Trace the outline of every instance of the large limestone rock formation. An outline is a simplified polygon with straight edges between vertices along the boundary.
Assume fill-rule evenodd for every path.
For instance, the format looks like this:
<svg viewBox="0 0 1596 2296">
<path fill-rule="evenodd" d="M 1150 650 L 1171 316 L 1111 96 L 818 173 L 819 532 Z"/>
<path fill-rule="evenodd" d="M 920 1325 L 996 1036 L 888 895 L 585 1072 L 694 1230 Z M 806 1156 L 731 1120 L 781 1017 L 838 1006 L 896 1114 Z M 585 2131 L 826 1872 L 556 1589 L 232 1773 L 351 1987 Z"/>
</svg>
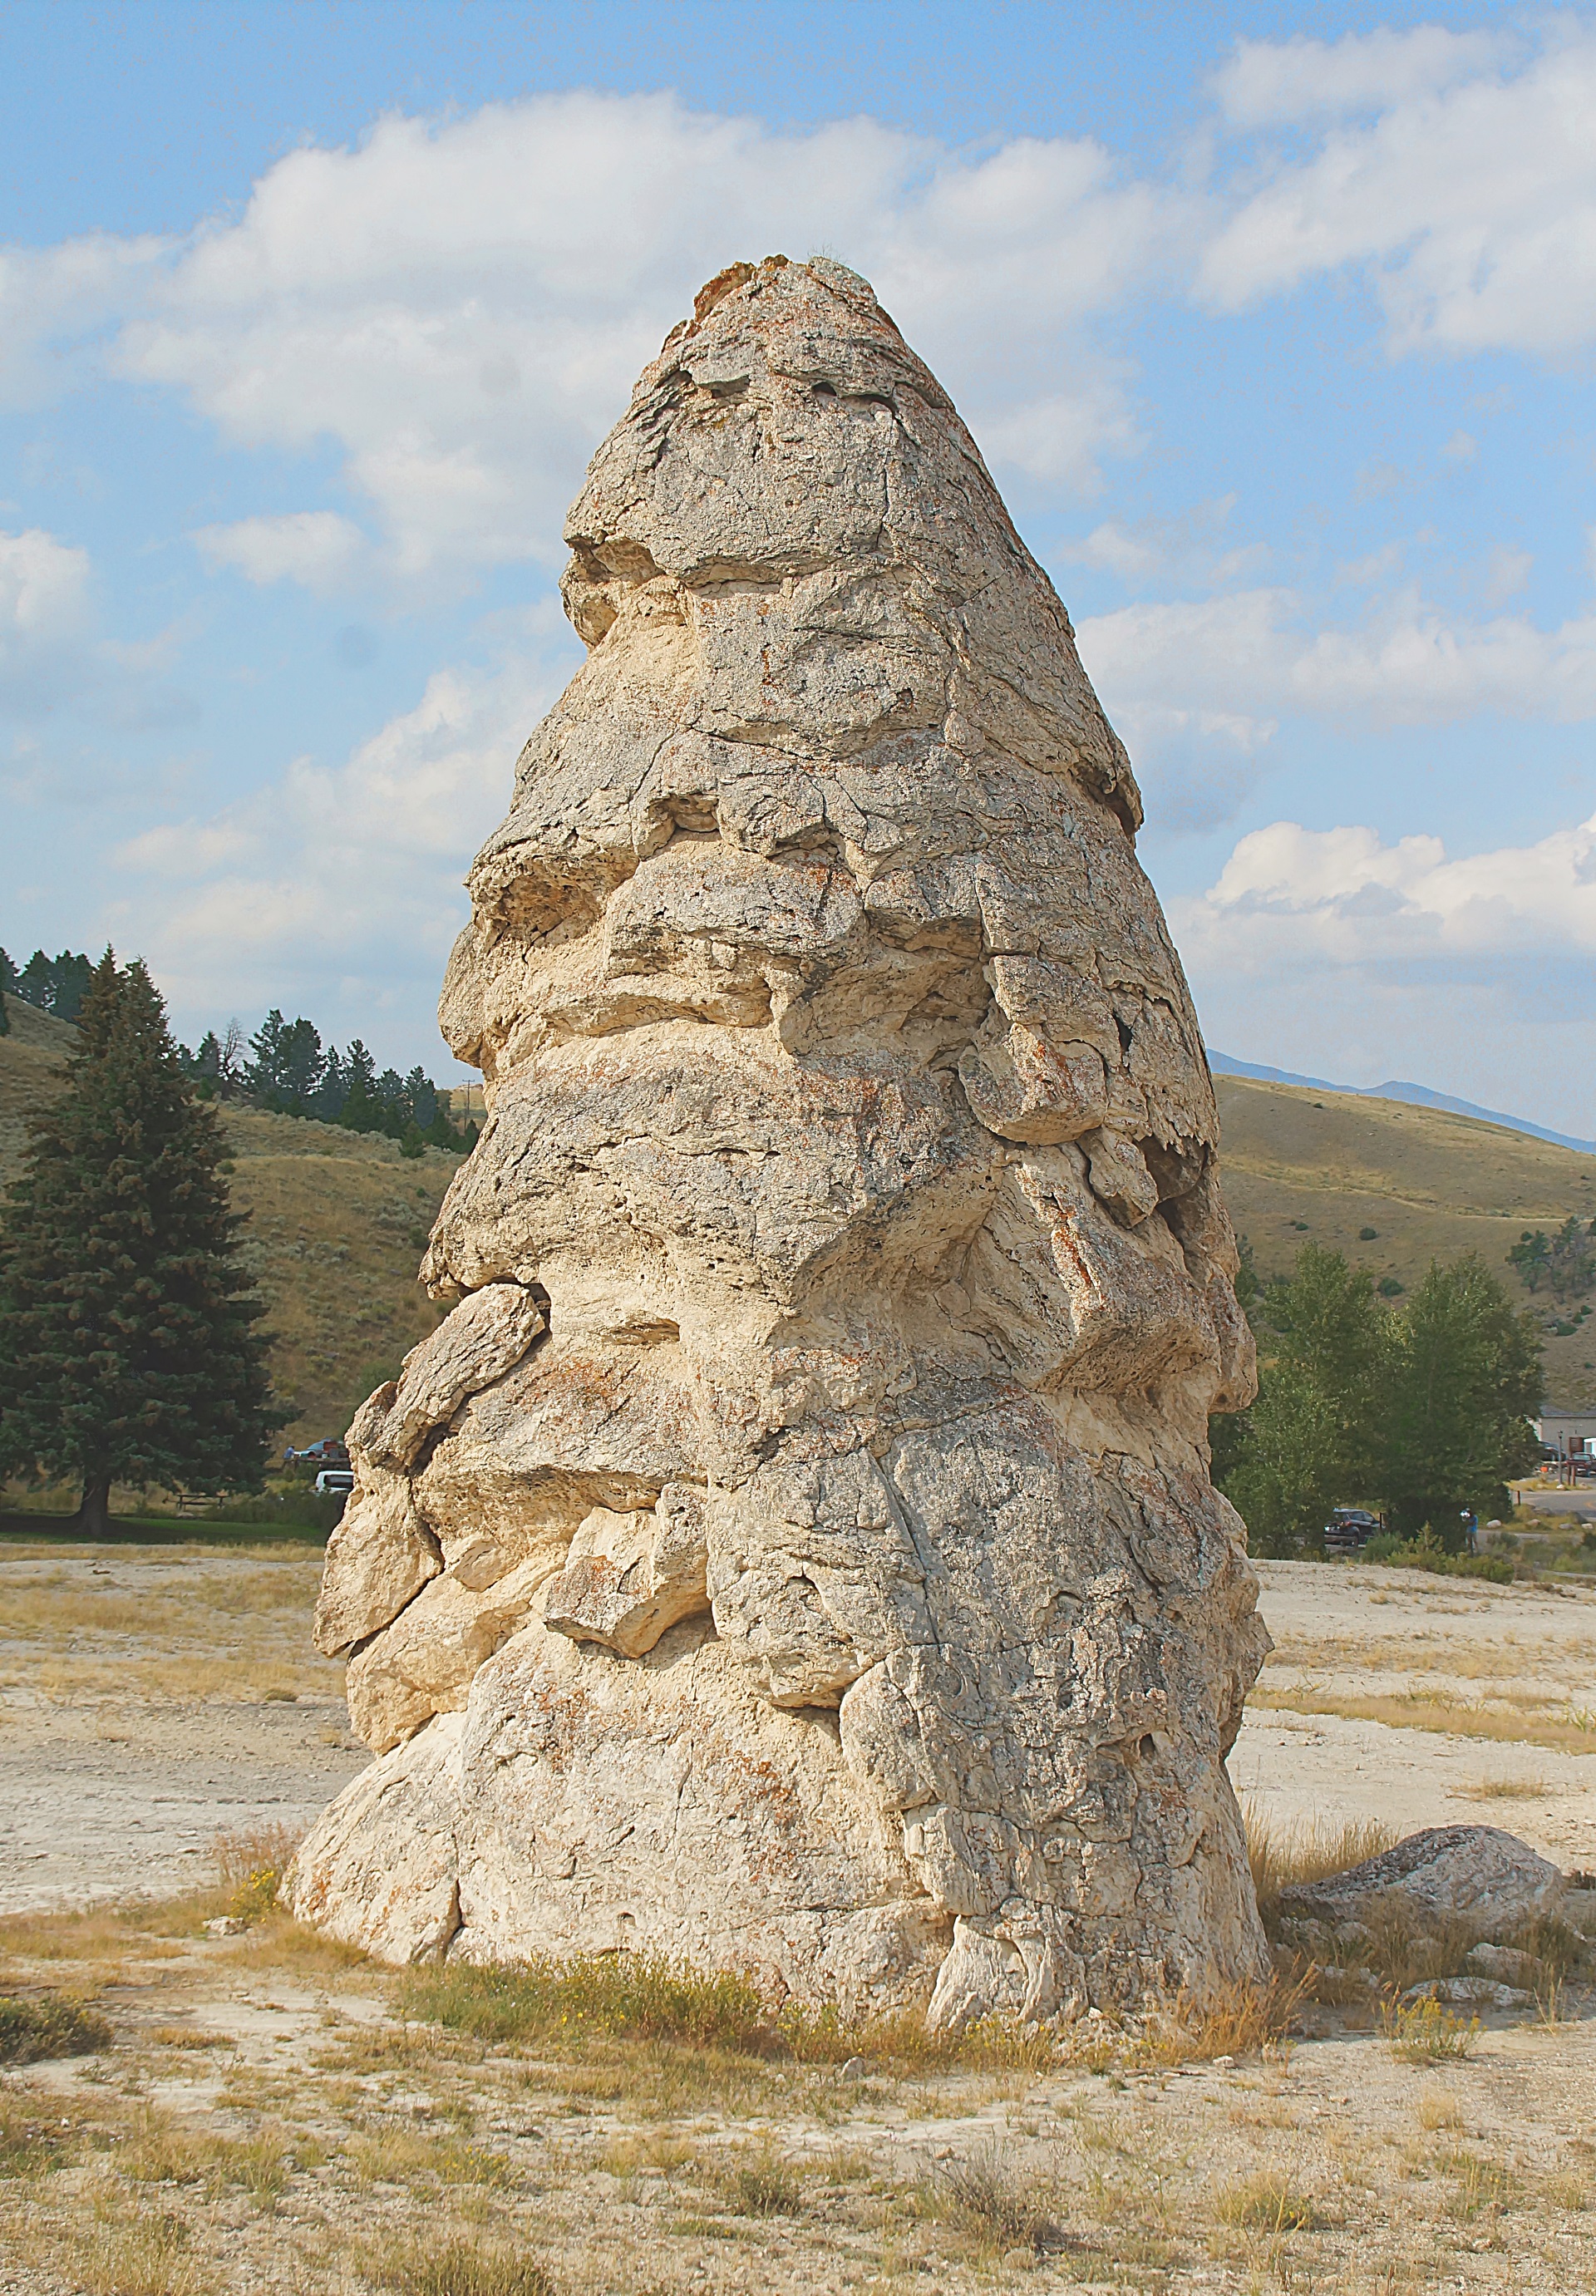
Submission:
<svg viewBox="0 0 1596 2296">
<path fill-rule="evenodd" d="M 454 1312 L 356 1420 L 356 1492 L 329 1553 L 320 1646 L 347 1653 L 353 1722 L 379 1759 L 318 1822 L 291 1882 L 297 1912 L 388 1958 L 658 1947 L 856 2010 L 921 2002 L 941 2025 L 994 2011 L 1038 2017 L 1255 1976 L 1265 1959 L 1224 1759 L 1265 1644 L 1239 1520 L 1208 1481 L 1206 1416 L 1248 1399 L 1253 1374 L 1215 1163 L 1215 1105 L 1182 970 L 1134 848 L 1141 804 L 1127 759 L 1079 667 L 1066 612 L 1016 532 L 955 410 L 862 281 L 835 263 L 770 261 L 723 273 L 644 373 L 570 512 L 565 600 L 590 656 L 520 758 L 512 808 L 479 857 L 442 1003 L 446 1035 L 485 1074 L 490 1119 L 439 1215 L 423 1273 Z"/>
</svg>

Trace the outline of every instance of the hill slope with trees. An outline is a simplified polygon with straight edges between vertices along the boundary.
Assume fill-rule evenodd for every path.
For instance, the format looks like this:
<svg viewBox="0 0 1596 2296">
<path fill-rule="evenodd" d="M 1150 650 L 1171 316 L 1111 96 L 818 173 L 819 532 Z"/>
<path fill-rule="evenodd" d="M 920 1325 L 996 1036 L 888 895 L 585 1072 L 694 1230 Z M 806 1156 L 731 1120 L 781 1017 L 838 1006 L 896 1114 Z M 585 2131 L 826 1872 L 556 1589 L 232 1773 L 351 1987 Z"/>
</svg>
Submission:
<svg viewBox="0 0 1596 2296">
<path fill-rule="evenodd" d="M 1307 1242 L 1343 1254 L 1351 1268 L 1369 1273 L 1386 1299 L 1401 1300 L 1418 1290 L 1432 1260 L 1448 1263 L 1473 1252 L 1502 1280 L 1514 1306 L 1535 1309 L 1543 1331 L 1548 1397 L 1559 1404 L 1596 1405 L 1596 1246 L 1589 1234 L 1596 1211 L 1596 1158 L 1474 1119 L 1423 1107 L 1234 1078 L 1218 1078 L 1224 1187 L 1232 1219 L 1263 1281 L 1288 1274 Z M 1545 1236 L 1548 1258 L 1571 1218 L 1584 1233 L 1560 1294 L 1514 1254 L 1526 1233 Z"/>
<path fill-rule="evenodd" d="M 266 1300 L 270 1374 L 275 1391 L 297 1414 L 283 1437 L 298 1445 L 344 1429 L 356 1405 L 440 1318 L 415 1278 L 426 1235 L 460 1158 L 435 1146 L 405 1157 L 397 1140 L 307 1119 L 229 1104 L 220 1110 L 233 1168 L 229 1176 L 235 1209 L 253 1215 L 243 1244 Z M 51 1094 L 53 1076 L 72 1050 L 76 1029 L 17 998 L 7 997 L 9 1032 L 0 1037 L 0 1185 L 19 1177 L 24 1136 L 21 1111 Z"/>
<path fill-rule="evenodd" d="M 1419 1287 L 1432 1259 L 1452 1261 L 1471 1250 L 1502 1277 L 1514 1303 L 1535 1308 L 1544 1326 L 1548 1393 L 1559 1402 L 1596 1404 L 1596 1280 L 1559 1300 L 1543 1281 L 1534 1291 L 1510 1257 L 1526 1232 L 1553 1241 L 1570 1217 L 1596 1218 L 1596 1159 L 1448 1111 L 1232 1078 L 1215 1079 L 1222 1117 L 1224 1193 L 1262 1279 L 1288 1274 L 1305 1242 L 1337 1250 L 1400 1299 Z M 414 1277 L 424 1240 L 458 1158 L 432 1145 L 418 1159 L 401 1158 L 397 1142 L 312 1119 L 229 1104 L 222 1111 L 235 1162 L 235 1201 L 255 1215 L 249 1236 L 268 1302 L 274 1382 L 300 1412 L 288 1433 L 296 1443 L 340 1430 L 354 1405 L 438 1319 Z M 0 1037 L 0 1184 L 17 1176 L 23 1136 L 20 1111 L 47 1091 L 51 1072 L 70 1051 L 74 1030 L 14 996 L 5 1000 L 11 1030 Z"/>
</svg>

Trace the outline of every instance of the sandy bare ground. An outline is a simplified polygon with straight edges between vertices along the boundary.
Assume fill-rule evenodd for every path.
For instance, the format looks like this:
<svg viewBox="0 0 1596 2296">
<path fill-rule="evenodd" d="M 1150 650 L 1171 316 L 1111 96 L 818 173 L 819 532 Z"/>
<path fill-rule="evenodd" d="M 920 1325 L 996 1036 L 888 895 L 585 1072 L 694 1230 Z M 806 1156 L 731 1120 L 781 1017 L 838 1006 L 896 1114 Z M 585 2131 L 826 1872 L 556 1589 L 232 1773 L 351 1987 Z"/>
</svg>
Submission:
<svg viewBox="0 0 1596 2296">
<path fill-rule="evenodd" d="M 445 2025 L 397 1979 L 266 1914 L 241 1939 L 214 1940 L 201 1927 L 227 1899 L 195 1893 L 214 1833 L 301 1821 L 357 1766 L 335 1697 L 336 1676 L 306 1651 L 314 1557 L 0 1550 L 1 1988 L 96 1998 L 114 2029 L 108 2050 L 0 2071 L 0 2291 L 25 2296 L 633 2296 L 872 2289 L 957 2296 L 1003 2287 L 1396 2296 L 1398 2290 L 1596 2291 L 1596 2003 L 1574 1985 L 1548 2014 L 1490 2015 L 1454 2057 L 1404 2061 L 1369 2010 L 1305 2006 L 1297 2036 L 1211 2061 L 1224 2037 L 1199 2033 L 1149 2066 L 1125 2037 L 1086 2035 L 1070 2062 L 916 2060 L 883 2044 L 852 2066 L 591 2035 L 497 2041 Z M 1532 1587 L 1480 1590 L 1386 1570 L 1264 1564 L 1265 1606 L 1278 1647 L 1232 1764 L 1239 1787 L 1273 1824 L 1377 1815 L 1398 1829 L 1469 1816 L 1506 1824 L 1569 1866 L 1596 1866 L 1594 1602 Z M 108 1906 L 127 1890 L 189 1892 L 174 1905 Z M 100 1911 L 36 1912 L 61 1898 Z"/>
<path fill-rule="evenodd" d="M 218 1832 L 305 1825 L 367 1758 L 348 1736 L 338 1669 L 313 1653 L 307 1630 L 320 1559 L 302 1550 L 0 1549 L 0 1913 L 137 1895 L 162 1897 L 192 1885 Z M 1377 1815 L 1401 1832 L 1463 1819 L 1504 1824 L 1567 1868 L 1596 1869 L 1596 1595 L 1585 1591 L 1447 1581 L 1379 1568 L 1262 1562 L 1263 1610 L 1276 1644 L 1230 1767 L 1240 1794 L 1278 1819 Z"/>
<path fill-rule="evenodd" d="M 1230 1766 L 1238 1792 L 1277 1823 L 1376 1816 L 1400 1833 L 1461 1821 L 1502 1824 L 1567 1870 L 1596 1870 L 1596 1595 L 1587 1589 L 1436 1579 L 1391 1569 L 1261 1562 L 1262 1609 L 1277 1646 L 1258 1685 Z"/>
<path fill-rule="evenodd" d="M 321 1563 L 315 1550 L 20 1546 L 0 1545 L 0 1914 L 133 1896 L 166 1897 L 208 1879 L 216 1835 L 273 1824 L 299 1832 L 369 1757 L 348 1736 L 340 1669 L 322 1660 L 308 1644 L 307 1624 Z"/>
</svg>

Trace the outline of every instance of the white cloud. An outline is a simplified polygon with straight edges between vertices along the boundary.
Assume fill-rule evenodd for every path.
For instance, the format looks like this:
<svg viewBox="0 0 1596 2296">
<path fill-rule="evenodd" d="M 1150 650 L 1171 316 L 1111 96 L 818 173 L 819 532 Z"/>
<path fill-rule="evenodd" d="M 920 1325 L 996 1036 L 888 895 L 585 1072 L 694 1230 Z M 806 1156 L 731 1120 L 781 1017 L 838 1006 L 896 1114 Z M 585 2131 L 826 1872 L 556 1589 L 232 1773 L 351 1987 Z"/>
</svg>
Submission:
<svg viewBox="0 0 1596 2296">
<path fill-rule="evenodd" d="M 502 664 L 490 671 L 439 670 L 430 678 L 422 698 L 331 769 L 299 758 L 272 783 L 212 816 L 165 824 L 127 841 L 117 856 L 126 890 L 112 920 L 119 940 L 144 949 L 178 1010 L 209 1015 L 303 997 L 328 1018 L 328 982 L 340 982 L 357 1011 L 376 1012 L 397 996 L 413 1009 L 418 986 L 435 988 L 449 944 L 467 912 L 460 882 L 477 846 L 504 810 L 515 756 L 569 668 L 550 668 L 550 618 L 542 613 L 516 631 Z"/>
<path fill-rule="evenodd" d="M 1180 929 L 1203 963 L 1256 972 L 1281 966 L 1389 967 L 1393 963 L 1584 957 L 1596 952 L 1596 817 L 1535 842 L 1451 860 L 1439 837 L 1414 834 L 1387 845 L 1368 826 L 1346 826 L 1317 832 L 1279 821 L 1240 839 L 1215 886 L 1198 899 L 1175 904 Z"/>
<path fill-rule="evenodd" d="M 24 713 L 50 707 L 65 697 L 82 671 L 90 619 L 88 554 L 37 528 L 13 534 L 0 532 L 0 708 Z"/>
<path fill-rule="evenodd" d="M 1314 832 L 1282 820 L 1240 839 L 1215 883 L 1204 895 L 1169 901 L 1168 918 L 1189 967 L 1208 1041 L 1249 1058 L 1362 1085 L 1403 1076 L 1494 1107 L 1522 1110 L 1584 1137 L 1596 1132 L 1596 1035 L 1587 988 L 1596 945 L 1596 818 L 1529 843 L 1452 858 L 1437 836 L 1406 836 L 1388 843 L 1367 825 Z"/>
<path fill-rule="evenodd" d="M 1547 632 L 1519 614 L 1453 625 L 1408 586 L 1379 597 L 1357 627 L 1313 627 L 1305 600 L 1287 586 L 1254 587 L 1194 601 L 1147 601 L 1080 620 L 1076 633 L 1082 660 L 1144 780 L 1151 827 L 1174 832 L 1209 828 L 1229 817 L 1260 777 L 1281 719 L 1297 716 L 1376 728 L 1458 723 L 1484 714 L 1576 722 L 1596 715 L 1596 616 L 1579 617 Z M 1128 575 L 1158 563 L 1156 545 L 1137 555 L 1134 538 L 1112 527 L 1088 538 L 1094 563 L 1113 562 Z M 1519 553 L 1493 569 L 1502 581 L 1516 586 L 1528 570 Z"/>
<path fill-rule="evenodd" d="M 1429 95 L 1487 70 L 1503 54 L 1505 44 L 1499 37 L 1479 32 L 1458 33 L 1428 25 L 1406 34 L 1385 29 L 1330 43 L 1298 36 L 1282 44 L 1241 39 L 1232 60 L 1212 77 L 1211 86 L 1229 122 L 1241 129 L 1278 125 L 1357 110 L 1383 109 L 1395 102 Z"/>
<path fill-rule="evenodd" d="M 1535 562 L 1533 554 L 1502 543 L 1494 546 L 1490 554 L 1485 585 L 1486 594 L 1493 603 L 1500 603 L 1522 591 L 1527 585 Z"/>
<path fill-rule="evenodd" d="M 1110 572 L 1131 586 L 1159 578 L 1211 589 L 1260 572 L 1270 554 L 1267 545 L 1258 543 L 1223 548 L 1224 531 L 1237 498 L 1232 492 L 1172 517 L 1147 516 L 1128 525 L 1115 520 L 1102 521 L 1085 537 L 1063 544 L 1057 554 L 1064 563 L 1082 564 Z"/>
<path fill-rule="evenodd" d="M 1596 29 L 1577 20 L 1552 20 L 1543 46 L 1515 70 L 1503 68 L 1501 43 L 1435 30 L 1244 47 L 1223 87 L 1234 119 L 1248 124 L 1305 118 L 1316 77 L 1332 97 L 1325 110 L 1358 106 L 1375 117 L 1332 120 L 1305 158 L 1289 144 L 1206 248 L 1198 270 L 1200 293 L 1219 309 L 1234 310 L 1346 266 L 1365 266 L 1398 349 L 1431 346 L 1463 353 L 1507 348 L 1559 357 L 1596 338 Z"/>
<path fill-rule="evenodd" d="M 1549 632 L 1519 615 L 1452 626 L 1411 586 L 1386 596 L 1359 627 L 1309 629 L 1302 599 L 1289 588 L 1241 590 L 1199 602 L 1139 603 L 1082 622 L 1077 634 L 1084 660 L 1111 715 L 1141 705 L 1211 709 L 1251 720 L 1293 710 L 1379 725 L 1450 723 L 1480 712 L 1577 721 L 1596 713 L 1596 617 L 1576 618 Z"/>
<path fill-rule="evenodd" d="M 367 539 L 357 526 L 337 513 L 324 511 L 250 517 L 227 525 L 213 525 L 195 530 L 192 537 L 209 567 L 231 567 L 257 585 L 291 578 L 322 594 L 347 587 L 361 569 L 367 552 Z"/>
<path fill-rule="evenodd" d="M 1093 346 L 1086 323 L 1129 295 L 1189 240 L 1195 201 L 1118 176 L 1102 147 L 1083 139 L 1019 139 L 985 154 L 964 155 L 862 118 L 797 135 L 687 111 L 670 95 L 611 96 L 578 93 L 488 107 L 463 119 L 384 119 L 358 149 L 295 151 L 264 175 L 238 220 L 206 227 L 174 254 L 147 247 L 143 276 L 109 356 L 115 373 L 181 391 L 234 444 L 302 454 L 332 441 L 349 488 L 369 504 L 392 570 L 403 578 L 535 556 L 557 561 L 559 520 L 591 448 L 700 281 L 736 256 L 830 246 L 862 270 L 952 388 L 993 453 L 1048 482 L 1090 488 L 1099 458 L 1136 445 L 1122 371 Z M 277 553 L 276 520 L 206 533 L 212 554 L 244 568 L 329 578 L 316 547 Z"/>
<path fill-rule="evenodd" d="M 0 407 L 32 407 L 53 399 L 78 371 L 84 345 L 140 301 L 168 243 L 151 236 L 121 238 L 97 233 L 45 250 L 0 246 Z"/>
</svg>

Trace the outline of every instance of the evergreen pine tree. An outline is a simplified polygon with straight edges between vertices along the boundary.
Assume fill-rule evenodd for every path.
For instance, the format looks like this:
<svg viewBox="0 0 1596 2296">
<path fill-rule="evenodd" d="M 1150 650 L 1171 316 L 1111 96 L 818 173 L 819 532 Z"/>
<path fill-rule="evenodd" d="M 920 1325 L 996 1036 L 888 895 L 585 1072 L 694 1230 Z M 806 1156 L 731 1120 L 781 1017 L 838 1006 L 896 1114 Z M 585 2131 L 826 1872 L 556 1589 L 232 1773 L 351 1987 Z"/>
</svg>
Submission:
<svg viewBox="0 0 1596 2296">
<path fill-rule="evenodd" d="M 62 1095 L 29 1118 L 25 1171 L 0 1222 L 0 1465 L 82 1481 L 78 1524 L 88 1537 L 105 1536 L 112 1480 L 170 1488 L 258 1488 L 269 1437 L 285 1420 L 271 1407 L 253 1281 L 238 1256 L 241 1218 L 231 1212 L 219 1162 L 227 1152 L 215 1110 L 195 1100 L 166 1024 L 163 1003 L 141 962 L 119 970 L 110 950 L 93 973 Z"/>
</svg>

